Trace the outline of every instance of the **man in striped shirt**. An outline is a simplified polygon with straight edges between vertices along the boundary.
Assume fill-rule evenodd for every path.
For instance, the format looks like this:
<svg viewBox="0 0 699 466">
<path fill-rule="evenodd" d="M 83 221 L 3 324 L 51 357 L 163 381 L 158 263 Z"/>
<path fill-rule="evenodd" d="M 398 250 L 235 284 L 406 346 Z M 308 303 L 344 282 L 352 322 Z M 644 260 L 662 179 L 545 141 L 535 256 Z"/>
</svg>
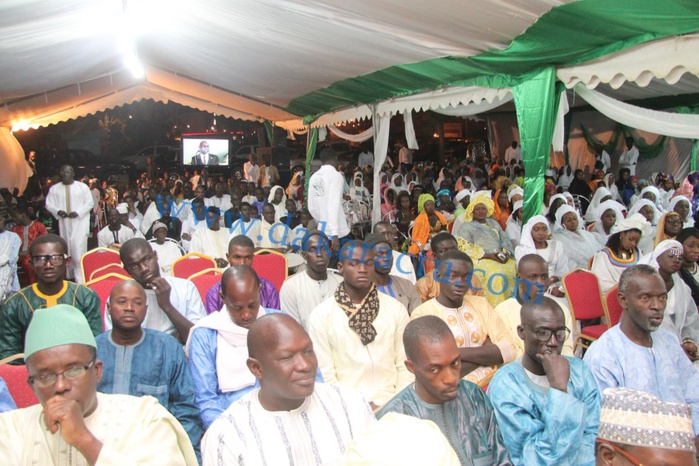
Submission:
<svg viewBox="0 0 699 466">
<path fill-rule="evenodd" d="M 202 446 L 204 466 L 219 464 L 233 465 L 252 464 L 281 466 L 294 464 L 315 465 L 340 463 L 347 446 L 354 437 L 360 434 L 376 420 L 369 407 L 359 394 L 328 384 L 315 383 L 318 364 L 311 339 L 303 328 L 292 317 L 282 314 L 270 314 L 259 318 L 250 327 L 247 338 L 249 355 L 248 368 L 259 381 L 260 387 L 236 401 L 214 422 L 205 435 Z"/>
</svg>

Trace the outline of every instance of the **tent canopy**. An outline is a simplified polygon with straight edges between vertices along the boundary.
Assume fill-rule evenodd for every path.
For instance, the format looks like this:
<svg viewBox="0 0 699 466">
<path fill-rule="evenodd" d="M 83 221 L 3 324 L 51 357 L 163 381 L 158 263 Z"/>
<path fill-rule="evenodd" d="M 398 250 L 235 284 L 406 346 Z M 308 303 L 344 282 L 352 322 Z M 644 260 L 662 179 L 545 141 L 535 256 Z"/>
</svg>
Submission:
<svg viewBox="0 0 699 466">
<path fill-rule="evenodd" d="M 60 3 L 46 0 L 4 0 L 0 5 L 0 50 L 3 78 L 0 82 L 0 126 L 19 128 L 43 126 L 143 99 L 178 103 L 230 117 L 281 122 L 313 117 L 343 108 L 351 108 L 451 86 L 511 87 L 545 66 L 570 67 L 644 42 L 699 31 L 699 4 L 693 0 L 636 0 L 631 7 L 626 0 L 443 0 L 428 3 L 421 0 L 354 1 L 334 0 L 201 0 L 195 3 L 182 0 L 66 0 Z M 135 79 L 124 64 L 135 56 L 143 63 L 144 75 Z M 583 69 L 580 74 L 566 78 L 570 85 L 599 78 L 595 73 Z M 687 70 L 676 69 L 672 72 L 680 75 Z M 630 81 L 639 76 L 624 76 Z"/>
</svg>

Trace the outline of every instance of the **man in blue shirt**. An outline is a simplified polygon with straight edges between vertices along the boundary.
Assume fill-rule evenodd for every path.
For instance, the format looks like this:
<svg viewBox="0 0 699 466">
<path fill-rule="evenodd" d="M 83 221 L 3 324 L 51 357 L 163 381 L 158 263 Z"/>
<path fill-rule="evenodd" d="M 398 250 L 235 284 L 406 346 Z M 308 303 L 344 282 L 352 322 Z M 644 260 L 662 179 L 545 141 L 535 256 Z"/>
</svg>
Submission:
<svg viewBox="0 0 699 466">
<path fill-rule="evenodd" d="M 118 284 L 113 288 L 107 307 L 111 317 L 113 329 L 96 337 L 97 347 L 97 358 L 103 362 L 102 377 L 96 388 L 99 392 L 111 394 L 125 394 L 137 396 L 149 395 L 155 397 L 180 423 L 187 433 L 198 456 L 202 431 L 198 408 L 195 403 L 194 389 L 187 361 L 181 344 L 173 337 L 165 333 L 141 327 L 146 315 L 147 308 L 145 291 L 136 281 L 128 280 Z"/>
</svg>

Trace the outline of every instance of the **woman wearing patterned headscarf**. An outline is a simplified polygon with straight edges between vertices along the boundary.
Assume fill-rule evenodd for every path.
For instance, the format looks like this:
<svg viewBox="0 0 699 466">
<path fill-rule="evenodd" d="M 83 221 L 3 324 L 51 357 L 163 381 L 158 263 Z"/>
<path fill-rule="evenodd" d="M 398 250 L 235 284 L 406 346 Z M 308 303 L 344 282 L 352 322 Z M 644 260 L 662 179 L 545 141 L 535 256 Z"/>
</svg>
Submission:
<svg viewBox="0 0 699 466">
<path fill-rule="evenodd" d="M 460 248 L 470 256 L 474 262 L 474 270 L 480 270 L 484 271 L 484 277 L 480 278 L 482 283 L 487 284 L 484 290 L 486 297 L 493 307 L 508 298 L 513 294 L 516 271 L 513 248 L 509 238 L 496 221 L 490 218 L 494 212 L 494 204 L 492 200 L 485 192 L 474 197 L 467 208 L 463 217 L 465 221 L 454 234 L 463 241 Z"/>
<path fill-rule="evenodd" d="M 434 197 L 429 194 L 421 194 L 418 200 L 418 215 L 414 223 L 411 238 L 412 241 L 408 253 L 415 255 L 419 254 L 432 237 L 443 230 L 445 231 L 447 226 L 447 220 L 440 212 L 436 211 L 436 205 Z"/>
</svg>

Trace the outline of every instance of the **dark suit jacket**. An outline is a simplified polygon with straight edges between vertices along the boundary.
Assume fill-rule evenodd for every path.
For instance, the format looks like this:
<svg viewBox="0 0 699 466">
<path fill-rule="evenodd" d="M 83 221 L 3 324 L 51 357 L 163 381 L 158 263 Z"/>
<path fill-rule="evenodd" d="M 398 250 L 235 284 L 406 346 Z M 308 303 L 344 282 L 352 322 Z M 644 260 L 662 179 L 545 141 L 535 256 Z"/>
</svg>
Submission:
<svg viewBox="0 0 699 466">
<path fill-rule="evenodd" d="M 202 154 L 198 154 L 193 157 L 192 156 L 192 160 L 191 164 L 194 165 L 204 165 L 201 155 Z M 209 161 L 208 165 L 219 165 L 219 160 L 217 155 L 209 154 Z"/>
</svg>

